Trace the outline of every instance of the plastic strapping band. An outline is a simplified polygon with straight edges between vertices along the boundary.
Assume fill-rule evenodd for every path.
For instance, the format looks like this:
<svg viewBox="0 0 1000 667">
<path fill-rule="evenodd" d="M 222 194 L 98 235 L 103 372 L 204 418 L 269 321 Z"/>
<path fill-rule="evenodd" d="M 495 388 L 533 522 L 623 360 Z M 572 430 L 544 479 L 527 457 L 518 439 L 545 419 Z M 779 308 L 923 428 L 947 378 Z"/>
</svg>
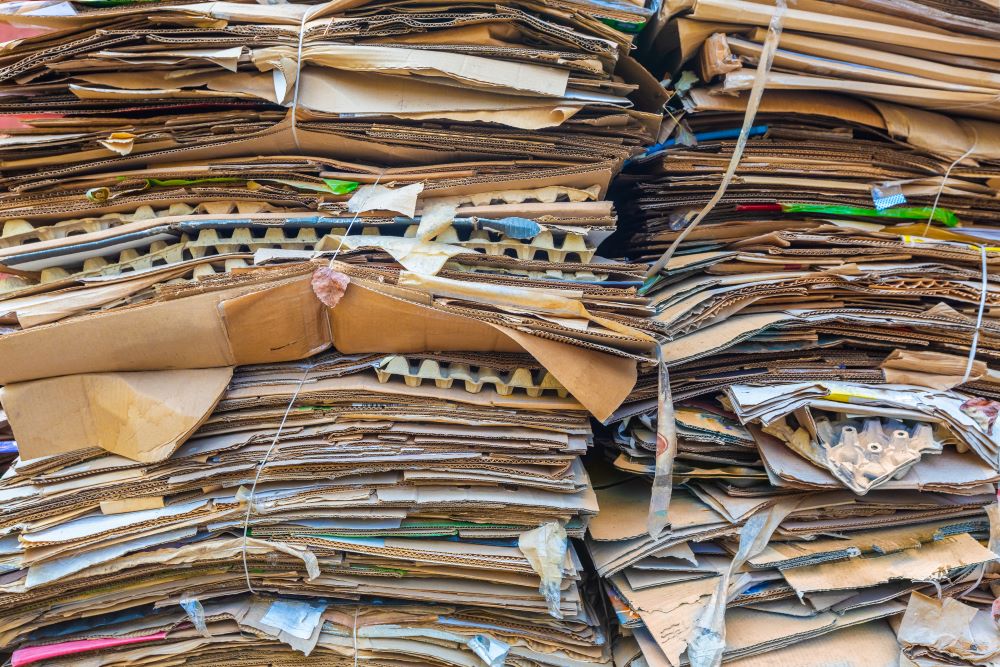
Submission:
<svg viewBox="0 0 1000 667">
<path fill-rule="evenodd" d="M 662 256 L 651 266 L 646 275 L 652 277 L 665 267 L 683 241 L 708 215 L 724 195 L 734 177 L 746 145 L 767 81 L 781 35 L 784 16 L 787 8 L 786 0 L 776 0 L 775 11 L 771 18 L 767 37 L 762 49 L 753 85 L 751 89 L 741 130 L 728 167 L 716 192 L 695 218 L 678 236 Z"/>
<path fill-rule="evenodd" d="M 304 12 L 300 24 L 299 30 L 296 63 L 296 74 L 294 82 L 294 89 L 292 106 L 291 111 L 291 127 L 293 140 L 297 149 L 301 151 L 302 149 L 297 132 L 297 114 L 300 86 L 300 79 L 302 72 L 302 56 L 305 28 L 306 22 L 312 14 L 311 9 Z"/>
<path fill-rule="evenodd" d="M 913 581 L 916 583 L 925 583 L 933 585 L 935 587 L 938 600 L 942 600 L 943 594 L 942 587 L 940 581 L 933 579 L 914 579 Z"/>
<path fill-rule="evenodd" d="M 254 593 L 250 578 L 247 559 L 247 542 L 250 518 L 253 507 L 253 502 L 257 485 L 261 474 L 274 448 L 278 442 L 281 434 L 291 410 L 313 366 L 308 366 L 305 371 L 287 406 L 275 435 L 259 466 L 250 491 L 243 529 L 242 558 L 247 587 L 250 593 Z M 332 257 L 331 262 L 336 259 L 343 246 L 343 238 L 349 234 L 360 213 L 360 209 L 353 217 Z M 375 180 L 374 185 L 378 185 L 384 173 L 384 169 Z"/>
<path fill-rule="evenodd" d="M 247 555 L 247 543 L 250 519 L 256 488 L 262 472 L 274 448 L 278 442 L 290 412 L 312 368 L 310 365 L 306 369 L 287 406 L 274 437 L 269 447 L 259 465 L 249 494 L 243 529 L 242 558 L 247 587 L 250 593 L 255 593 L 251 583 L 248 566 Z"/>
<path fill-rule="evenodd" d="M 933 201 L 931 211 L 924 229 L 921 235 L 925 237 L 929 229 L 934 218 L 934 213 L 936 212 L 940 198 L 946 185 L 947 180 L 954 167 L 971 155 L 976 150 L 979 138 L 978 133 L 973 126 L 969 126 L 973 133 L 973 142 L 969 149 L 950 164 L 943 175 L 942 180 Z"/>
<path fill-rule="evenodd" d="M 978 588 L 982 582 L 986 569 L 987 565 L 985 563 L 977 567 L 978 573 L 979 573 L 975 582 L 971 586 L 961 593 L 956 596 L 957 599 L 961 599 L 969 595 Z"/>
<path fill-rule="evenodd" d="M 657 346 L 658 386 L 657 401 L 656 448 L 654 463 L 654 476 L 647 516 L 647 531 L 651 537 L 655 538 L 659 536 L 669 523 L 668 511 L 672 492 L 673 477 L 672 473 L 677 450 L 677 440 L 676 419 L 670 383 L 669 371 L 663 353 L 663 344 Z"/>
<path fill-rule="evenodd" d="M 372 189 L 363 202 L 358 206 L 358 210 L 349 223 L 344 233 L 340 237 L 340 241 L 331 258 L 331 262 L 336 259 L 336 258 L 343 247 L 344 240 L 349 234 L 353 226 L 357 220 L 364 206 L 374 193 L 375 187 L 379 184 L 382 177 L 385 173 L 385 169 L 383 169 L 378 176 L 372 185 Z"/>
<path fill-rule="evenodd" d="M 987 281 L 988 276 L 987 269 L 987 253 L 986 246 L 980 244 L 981 256 L 981 273 L 980 300 L 975 329 L 964 375 L 961 384 L 963 384 L 968 381 L 975 358 L 977 350 L 983 316 L 985 310 L 987 290 L 988 286 Z"/>
</svg>

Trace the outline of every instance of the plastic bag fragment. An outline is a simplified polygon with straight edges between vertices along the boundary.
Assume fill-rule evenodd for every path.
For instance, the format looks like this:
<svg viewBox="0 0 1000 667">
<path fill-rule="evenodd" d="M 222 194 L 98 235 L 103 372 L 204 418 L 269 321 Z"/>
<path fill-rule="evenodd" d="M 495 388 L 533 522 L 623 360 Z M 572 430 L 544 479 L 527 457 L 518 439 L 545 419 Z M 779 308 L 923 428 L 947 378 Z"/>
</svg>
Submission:
<svg viewBox="0 0 1000 667">
<path fill-rule="evenodd" d="M 767 545 L 772 535 L 783 519 L 795 509 L 802 499 L 793 499 L 775 504 L 765 511 L 751 516 L 742 528 L 738 551 L 731 562 L 728 570 L 723 573 L 708 603 L 700 614 L 688 643 L 687 654 L 691 667 L 716 667 L 721 664 L 726 643 L 725 636 L 725 612 L 730 593 L 730 584 L 734 575 L 748 559 L 761 552 Z"/>
<path fill-rule="evenodd" d="M 200 601 L 188 592 L 184 592 L 179 602 L 197 631 L 205 637 L 212 637 L 207 627 L 204 609 Z"/>
<path fill-rule="evenodd" d="M 647 531 L 651 537 L 656 538 L 669 524 L 668 509 L 672 493 L 672 472 L 677 449 L 677 437 L 675 417 L 668 370 L 663 360 L 662 348 L 657 346 L 657 353 L 659 374 L 658 387 L 656 447 L 654 478 L 647 519 Z"/>
<path fill-rule="evenodd" d="M 563 565 L 568 547 L 567 537 L 564 527 L 556 522 L 549 522 L 519 536 L 518 547 L 541 579 L 539 590 L 545 597 L 550 615 L 561 620 L 560 601 Z"/>
<path fill-rule="evenodd" d="M 504 642 L 484 634 L 477 634 L 467 642 L 467 646 L 489 667 L 503 667 L 510 649 L 510 646 Z"/>
<path fill-rule="evenodd" d="M 876 210 L 881 211 L 907 202 L 899 182 L 886 182 L 873 185 L 871 186 L 872 199 Z"/>
</svg>

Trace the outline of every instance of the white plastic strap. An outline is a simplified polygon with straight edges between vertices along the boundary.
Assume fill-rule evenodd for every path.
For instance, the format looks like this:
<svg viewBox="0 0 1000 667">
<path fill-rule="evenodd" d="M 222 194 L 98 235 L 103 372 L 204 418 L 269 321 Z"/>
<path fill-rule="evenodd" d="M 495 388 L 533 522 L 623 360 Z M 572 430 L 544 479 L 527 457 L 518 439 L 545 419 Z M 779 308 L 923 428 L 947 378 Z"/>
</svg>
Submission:
<svg viewBox="0 0 1000 667">
<path fill-rule="evenodd" d="M 294 83 L 294 89 L 292 106 L 291 111 L 291 124 L 292 136 L 296 146 L 297 150 L 301 151 L 302 149 L 297 132 L 297 115 L 300 85 L 300 80 L 302 72 L 302 56 L 305 28 L 306 23 L 311 15 L 312 11 L 307 11 L 303 13 L 299 29 L 296 63 L 296 73 Z"/>
<path fill-rule="evenodd" d="M 331 262 L 336 259 L 343 247 L 345 239 L 349 234 L 364 207 L 367 202 L 375 192 L 375 186 L 377 186 L 385 172 L 384 168 L 379 174 L 367 196 L 360 204 L 357 211 L 352 218 L 345 231 L 340 237 L 340 241 L 331 258 Z"/>
<path fill-rule="evenodd" d="M 987 253 L 986 246 L 980 244 L 981 256 L 981 273 L 980 302 L 972 342 L 962 383 L 967 382 L 970 376 L 977 350 L 983 316 L 985 308 L 988 285 L 987 280 L 988 275 L 987 270 Z"/>
<path fill-rule="evenodd" d="M 267 463 L 274 448 L 278 442 L 290 412 L 313 367 L 309 366 L 305 371 L 288 404 L 281 420 L 277 431 L 269 447 L 259 465 L 247 501 L 247 510 L 245 516 L 243 528 L 242 560 L 248 592 L 254 593 L 249 573 L 247 558 L 247 544 L 249 525 L 257 485 L 262 472 Z M 350 232 L 360 213 L 354 215 L 347 228 L 330 261 L 335 260 L 343 246 L 343 240 Z M 379 183 L 385 170 L 376 178 L 375 185 Z"/>
<path fill-rule="evenodd" d="M 255 492 L 262 472 L 274 448 L 278 442 L 288 417 L 307 378 L 312 368 L 310 365 L 306 369 L 287 406 L 274 437 L 269 447 L 259 465 L 247 501 L 247 510 L 245 516 L 243 528 L 242 559 L 247 588 L 250 593 L 255 593 L 251 583 L 248 566 L 247 555 L 247 543 L 250 517 L 253 510 Z"/>
<path fill-rule="evenodd" d="M 950 164 L 943 175 L 942 180 L 936 193 L 929 216 L 924 229 L 921 235 L 925 237 L 931 225 L 941 196 L 946 185 L 947 180 L 950 174 L 955 167 L 969 156 L 976 150 L 979 138 L 977 132 L 974 127 L 969 126 L 973 133 L 973 142 L 969 149 Z"/>
</svg>

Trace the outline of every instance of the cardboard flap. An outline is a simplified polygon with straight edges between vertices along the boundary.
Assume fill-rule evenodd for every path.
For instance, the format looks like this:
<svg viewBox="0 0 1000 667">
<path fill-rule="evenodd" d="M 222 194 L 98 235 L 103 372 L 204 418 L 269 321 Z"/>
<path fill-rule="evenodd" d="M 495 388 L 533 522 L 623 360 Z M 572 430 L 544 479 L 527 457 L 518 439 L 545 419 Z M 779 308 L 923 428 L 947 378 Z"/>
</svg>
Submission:
<svg viewBox="0 0 1000 667">
<path fill-rule="evenodd" d="M 6 384 L 57 376 L 115 371 L 160 370 L 171 368 L 202 368 L 234 365 L 222 323 L 214 311 L 224 291 L 78 317 L 36 327 L 0 337 L 0 383 Z"/>
<path fill-rule="evenodd" d="M 329 310 L 334 345 L 338 351 L 348 354 L 366 352 L 405 353 L 434 351 L 497 352 L 525 352 L 521 346 L 486 323 L 433 309 L 369 289 L 352 280 L 337 307 Z"/>
<path fill-rule="evenodd" d="M 289 361 L 309 357 L 328 347 L 330 343 L 330 330 L 327 314 L 328 310 L 314 294 L 311 283 L 311 276 L 307 275 L 269 289 L 254 292 L 223 301 L 218 306 L 228 337 L 235 365 Z"/>
<path fill-rule="evenodd" d="M 885 120 L 887 131 L 910 144 L 938 154 L 956 158 L 967 153 L 974 158 L 997 159 L 1000 155 L 1000 125 L 995 123 L 954 118 L 948 115 L 872 99 L 871 104 L 876 107 Z"/>
<path fill-rule="evenodd" d="M 232 377 L 232 367 L 206 369 L 84 374 L 51 378 L 7 385 L 0 396 L 11 423 L 22 458 L 32 459 L 96 446 L 136 461 L 151 463 L 165 459 L 196 430 L 212 412 Z"/>
<path fill-rule="evenodd" d="M 637 362 L 633 359 L 616 356 L 594 350 L 572 346 L 507 328 L 496 327 L 522 347 L 540 363 L 582 404 L 597 418 L 602 421 L 608 419 L 629 395 L 637 379 Z"/>
<path fill-rule="evenodd" d="M 529 352 L 582 404 L 599 419 L 606 419 L 627 397 L 636 381 L 638 368 L 634 360 L 550 340 L 486 322 L 445 312 L 383 294 L 352 281 L 337 306 L 329 311 L 335 348 L 342 353 L 362 353 L 371 352 L 396 353 L 460 351 L 465 352 Z"/>
<path fill-rule="evenodd" d="M 311 273 L 293 278 L 203 293 L 60 321 L 0 337 L 0 383 L 7 384 L 57 376 L 116 371 L 152 371 L 189 368 L 204 368 L 297 360 L 315 354 L 329 345 L 329 329 L 325 309 L 311 291 Z"/>
</svg>

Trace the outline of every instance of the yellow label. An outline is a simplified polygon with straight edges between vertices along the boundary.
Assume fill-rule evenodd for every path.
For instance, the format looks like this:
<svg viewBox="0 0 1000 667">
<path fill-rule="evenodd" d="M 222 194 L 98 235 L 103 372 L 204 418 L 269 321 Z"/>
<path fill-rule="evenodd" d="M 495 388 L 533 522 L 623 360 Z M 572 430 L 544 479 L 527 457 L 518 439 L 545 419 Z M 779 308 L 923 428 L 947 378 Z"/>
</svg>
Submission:
<svg viewBox="0 0 1000 667">
<path fill-rule="evenodd" d="M 826 399 L 837 402 L 851 403 L 852 399 L 871 400 L 876 400 L 877 397 L 859 392 L 854 391 L 847 389 L 847 390 L 832 392 L 826 396 Z"/>
</svg>

